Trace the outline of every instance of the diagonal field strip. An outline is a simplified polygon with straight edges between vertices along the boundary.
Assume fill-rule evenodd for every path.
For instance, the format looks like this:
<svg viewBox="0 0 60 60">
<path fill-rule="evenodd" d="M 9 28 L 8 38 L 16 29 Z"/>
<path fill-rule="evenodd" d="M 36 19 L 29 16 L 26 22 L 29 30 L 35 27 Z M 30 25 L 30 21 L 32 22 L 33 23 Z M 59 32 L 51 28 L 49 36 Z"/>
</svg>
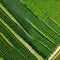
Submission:
<svg viewBox="0 0 60 60">
<path fill-rule="evenodd" d="M 8 18 L 8 20 L 9 20 L 9 19 Z M 11 22 L 11 24 L 12 24 L 12 23 Z"/>
<path fill-rule="evenodd" d="M 60 33 L 59 29 L 60 31 L 60 26 L 54 22 L 52 18 L 43 12 L 41 8 L 40 10 L 36 5 L 36 3 L 35 5 L 33 0 L 31 1 L 27 0 L 29 1 L 26 1 L 22 0 L 21 2 L 27 6 L 38 18 L 42 21 L 49 27 L 51 28 L 49 29 L 51 29 L 55 32 L 60 36 Z M 30 3 L 31 3 L 31 4 L 30 5 Z M 32 5 L 32 6 L 31 7 L 31 5 Z M 37 11 L 38 11 L 38 12 L 37 13 Z"/>
<path fill-rule="evenodd" d="M 9 20 L 8 18 L 7 21 Z M 16 26 L 15 27 L 17 30 Z M 10 24 L 12 24 L 11 22 Z M 5 20 L 5 22 L 6 22 L 6 21 Z M 14 24 L 13 23 L 13 25 L 14 25 Z M 4 30 L 4 29 L 3 28 L 3 30 Z M 20 32 L 19 31 L 19 33 L 20 33 Z"/>
<path fill-rule="evenodd" d="M 16 37 L 24 46 L 28 48 L 31 53 L 35 55 L 38 59 L 43 59 L 30 47 L 32 46 L 30 46 L 18 35 L 5 23 L 4 22 L 4 21 L 0 19 L 1 22 L 13 33 Z"/>
<path fill-rule="evenodd" d="M 33 56 L 32 53 L 28 52 L 30 51 L 25 48 L 27 47 L 24 47 L 22 43 L 21 44 L 19 40 L 18 42 L 18 38 L 17 40 L 11 32 L 9 34 L 9 31 L 3 24 L 0 24 L 4 26 L 1 26 L 4 28 L 0 29 L 3 31 L 1 31 L 4 35 L 5 36 L 9 39 L 9 40 L 15 47 L 16 50 L 21 54 L 22 53 L 27 59 L 28 60 L 28 59 L 31 60 L 31 59 L 34 60 L 34 59 L 37 60 L 36 57 Z M 4 39 L 3 43 L 5 41 Z M 17 56 L 16 60 L 18 58 Z M 30 59 L 29 58 L 30 55 Z M 24 58 L 23 60 L 25 60 Z M 6 30 L 7 30 L 7 31 L 6 32 Z M 1 42 L 1 41 L 0 40 L 0 42 Z M 6 42 L 5 43 L 6 45 Z M 10 49 L 10 48 L 9 47 L 9 49 Z M 4 49 L 3 48 L 3 50 L 4 50 Z M 2 52 L 3 52 L 3 51 L 2 50 Z M 0 53 L 1 53 L 1 52 L 0 51 Z"/>
<path fill-rule="evenodd" d="M 9 41 L 10 40 L 3 35 L 5 34 L 0 33 L 0 34 L 5 40 L 12 48 L 15 48 L 13 44 Z M 26 58 L 22 53 L 18 51 L 22 56 L 26 59 Z"/>
<path fill-rule="evenodd" d="M 19 27 L 21 26 L 16 20 L 14 17 L 10 17 Z M 36 41 L 40 43 L 44 46 L 51 51 L 53 51 L 51 49 L 41 42 L 40 41 Z M 28 33 L 26 34 L 32 38 Z M 26 31 L 22 28 L 25 32 L 26 32 Z M 2 13 L 2 15 L 3 15 L 3 14 Z M 9 14 L 8 13 L 8 15 L 9 15 Z M 17 22 L 15 22 L 15 21 L 16 21 Z"/>
<path fill-rule="evenodd" d="M 0 30 L 2 34 L 3 32 L 4 36 L 7 36 L 5 37 L 11 39 L 6 42 L 9 42 L 10 41 L 20 52 L 19 48 L 21 49 L 22 48 L 18 47 L 20 44 L 15 41 L 17 41 L 21 42 L 27 49 L 28 47 L 28 51 L 29 51 L 40 60 L 40 58 L 43 59 L 49 59 L 49 58 L 51 54 L 55 57 L 52 57 L 50 58 L 55 59 L 57 55 L 55 56 L 54 55 L 54 53 L 53 53 L 58 45 L 60 45 L 60 26 L 54 22 L 52 18 L 45 14 L 44 11 L 40 10 L 37 5 L 36 7 L 34 4 L 35 3 L 31 1 L 33 0 L 30 1 L 30 3 L 29 2 L 27 3 L 23 3 L 23 0 L 22 1 L 18 0 L 14 0 L 10 1 L 11 0 L 7 1 L 9 0 L 1 0 L 0 7 L 0 20 L 1 30 Z M 27 58 L 32 55 L 30 55 L 30 53 L 25 54 L 26 52 L 24 54 L 22 50 L 24 50 L 23 47 L 21 51 L 27 59 L 27 60 L 31 60 Z M 33 3 L 32 7 L 30 4 L 31 3 L 31 4 Z M 26 43 L 27 45 L 24 44 Z M 1 47 L 0 50 L 2 47 L 1 45 Z M 28 57 L 25 56 L 27 55 Z M 9 35 L 10 33 L 10 37 Z M 36 52 L 36 56 L 35 54 Z M 33 60 L 33 59 L 31 56 L 32 59 Z M 17 39 L 14 39 L 15 38 Z M 1 51 L 2 53 L 2 50 Z"/>
<path fill-rule="evenodd" d="M 8 20 L 9 20 L 9 19 L 8 18 Z"/>
<path fill-rule="evenodd" d="M 5 40 L 12 48 L 14 48 L 13 44 L 1 33 L 0 34 Z"/>
<path fill-rule="evenodd" d="M 39 13 L 38 15 L 41 13 L 43 15 L 45 14 L 46 16 L 44 17 L 44 16 L 42 18 L 44 17 L 45 18 L 45 17 L 48 17 L 48 16 L 50 17 L 53 18 L 52 16 L 49 16 L 49 13 L 53 13 L 54 10 L 55 14 L 56 14 L 56 12 L 57 12 L 57 15 L 58 15 L 58 13 L 60 13 L 60 12 L 58 12 L 59 9 L 60 8 L 60 6 L 58 6 L 59 8 L 57 9 L 56 3 L 58 3 L 58 5 L 60 5 L 59 3 L 60 3 L 60 1 L 57 1 L 57 2 L 56 1 L 55 2 L 53 0 L 51 1 L 51 0 L 48 0 L 48 1 L 40 1 L 40 0 L 37 0 L 37 1 L 36 0 L 28 0 L 27 2 L 26 0 L 20 0 L 23 4 L 25 4 L 28 8 L 31 9 L 34 13 Z M 60 24 L 59 24 L 60 22 L 59 21 L 56 21 L 56 19 L 54 20 L 52 19 L 53 22 L 59 26 Z M 49 10 L 48 9 L 50 9 L 50 10 L 53 9 L 53 11 L 50 11 L 49 13 L 47 13 Z M 57 11 L 55 11 L 54 7 L 56 8 Z M 37 12 L 37 10 L 40 10 L 40 13 L 39 13 L 39 11 Z M 45 9 L 45 6 L 47 9 Z M 47 3 L 46 5 L 45 3 Z M 49 6 L 47 7 L 47 5 Z M 46 10 L 48 11 L 46 12 Z M 47 22 L 47 20 L 45 20 Z M 59 22 L 58 24 L 57 22 Z M 36 9 L 33 9 L 36 8 Z M 41 18 L 41 17 L 38 17 Z M 51 3 L 51 2 L 53 2 Z M 50 3 L 48 4 L 48 3 Z M 52 4 L 52 3 L 54 3 Z M 52 5 L 52 7 L 51 6 Z M 50 7 L 48 8 L 48 7 Z M 50 9 L 50 8 L 52 8 Z M 56 15 L 55 16 L 56 17 Z M 51 5 L 50 5 L 51 4 Z M 40 6 L 39 6 L 40 5 Z M 54 6 L 55 5 L 55 6 Z M 33 10 L 34 10 L 34 11 Z M 54 15 L 54 14 L 53 15 Z M 59 17 L 59 16 L 58 16 Z"/>
<path fill-rule="evenodd" d="M 3 49 L 0 51 L 0 55 L 2 53 L 2 55 L 0 57 L 4 57 L 4 56 L 7 56 L 9 59 L 10 57 L 12 58 L 10 53 L 11 53 L 11 50 L 13 50 L 16 51 L 14 53 L 12 52 L 12 54 L 14 56 L 15 53 L 17 54 L 16 56 L 18 57 L 20 55 L 20 58 L 24 60 L 27 58 L 19 50 L 16 49 L 16 47 L 13 45 L 13 47 L 10 45 L 10 43 L 7 42 L 7 40 L 9 40 L 8 38 L 5 37 L 5 35 L 2 32 L 0 37 L 0 44 L 3 44 L 2 48 L 0 48 L 0 49 Z M 18 53 L 20 54 L 18 55 Z M 10 55 L 10 57 L 8 57 Z M 4 51 L 6 51 L 4 52 Z M 6 41 L 6 42 L 5 42 Z M 6 42 L 7 42 L 7 43 Z M 9 45 L 9 46 L 8 45 Z M 10 51 L 9 50 L 10 50 Z M 17 52 L 17 53 L 16 52 Z M 9 54 L 9 55 L 8 55 Z M 18 55 L 18 56 L 17 55 Z M 5 59 L 5 58 L 4 59 Z"/>
<path fill-rule="evenodd" d="M 30 24 L 33 23 L 36 27 L 35 27 L 36 29 L 38 28 L 39 32 L 45 35 L 44 35 L 46 38 L 50 39 L 51 41 L 55 41 L 55 43 L 59 44 L 59 41 L 60 41 L 59 38 L 60 38 L 60 36 L 58 36 L 56 35 L 56 33 L 53 32 L 52 30 L 45 26 L 47 26 L 42 23 L 42 22 L 38 21 L 37 19 L 35 19 L 35 17 L 32 17 L 32 19 L 31 19 L 32 21 L 29 20 L 31 16 L 31 14 L 29 14 L 31 12 L 27 13 L 27 15 L 22 15 L 23 18 L 26 19 Z M 20 14 L 17 14 L 18 15 L 18 18 L 22 14 L 22 12 L 20 12 L 20 11 L 26 10 L 25 7 L 24 8 L 22 7 L 22 8 L 19 6 L 19 8 L 23 9 L 23 10 L 21 10 L 19 9 L 17 12 L 18 13 L 18 11 L 20 12 Z M 16 11 L 13 9 L 10 11 L 13 15 L 17 15 L 12 13 L 11 11 Z M 37 21 L 38 23 L 34 23 L 33 20 Z M 10 7 L 13 7 L 13 6 L 11 6 L 12 5 L 12 3 L 11 4 Z M 23 14 L 26 14 L 26 12 L 23 13 Z M 41 26 L 43 24 L 43 28 Z M 28 16 L 28 19 L 27 19 L 27 16 Z M 20 3 L 18 5 L 20 5 Z M 23 6 L 22 4 L 21 6 Z M 44 33 L 42 33 L 43 31 Z M 55 36 L 57 36 L 56 38 Z M 16 2 L 16 1 L 13 1 Z M 45 28 L 45 29 L 42 29 Z M 7 6 L 9 6 L 7 5 Z M 18 9 L 18 8 L 16 7 Z M 28 10 L 27 11 L 28 12 Z M 20 10 L 20 11 L 19 10 Z M 30 15 L 30 16 L 29 15 Z M 25 17 L 25 18 L 24 17 Z M 32 19 L 33 19 L 33 20 Z M 37 27 L 37 28 L 36 28 Z M 48 29 L 48 30 L 47 29 Z M 40 31 L 41 30 L 41 31 Z M 58 39 L 58 40 L 57 39 Z M 56 42 L 57 41 L 57 42 Z"/>
<path fill-rule="evenodd" d="M 43 33 L 38 29 L 31 23 L 28 21 L 31 25 L 35 28 L 46 37 L 53 43 L 55 44 L 55 42 L 54 42 Z M 1 4 L 1 8 L 7 13 L 7 9 L 6 11 L 5 9 Z M 26 19 L 27 21 L 27 18 Z"/>
<path fill-rule="evenodd" d="M 22 29 L 23 29 L 26 34 L 31 38 L 30 35 L 28 35 L 26 31 L 24 29 L 19 23 L 20 22 L 16 22 L 18 21 L 13 17 L 14 16 L 7 11 L 9 10 L 6 10 L 4 6 L 1 4 L 0 3 L 1 8 L 12 20 Z"/>
<path fill-rule="evenodd" d="M 42 15 L 46 15 L 46 17 L 48 17 L 46 13 L 45 14 L 43 10 L 38 7 L 40 6 L 37 6 L 37 2 L 39 1 L 39 2 L 43 2 L 38 0 L 36 3 L 36 1 L 30 0 L 32 1 L 27 0 L 29 1 L 20 0 L 21 2 L 27 6 L 29 7 L 27 8 L 32 8 L 33 6 L 33 8 L 37 9 L 38 12 L 39 10 Z M 54 22 L 58 25 L 58 24 L 55 20 Z M 32 10 L 34 13 L 33 9 Z M 30 6 L 32 5 L 32 7 Z M 31 3 L 31 4 L 30 5 L 30 3 Z M 33 3 L 34 4 L 32 4 L 32 3 Z"/>
</svg>

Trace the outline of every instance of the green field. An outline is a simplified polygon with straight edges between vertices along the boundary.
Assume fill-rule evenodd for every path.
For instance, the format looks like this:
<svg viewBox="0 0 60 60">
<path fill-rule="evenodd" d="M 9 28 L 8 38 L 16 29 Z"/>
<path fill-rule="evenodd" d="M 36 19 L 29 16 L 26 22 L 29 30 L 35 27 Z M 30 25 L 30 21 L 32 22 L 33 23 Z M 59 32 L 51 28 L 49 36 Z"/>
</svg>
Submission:
<svg viewBox="0 0 60 60">
<path fill-rule="evenodd" d="M 21 0 L 23 1 L 17 0 L 1 0 L 0 3 L 0 58 L 3 60 L 49 60 L 47 59 L 51 56 L 58 46 L 60 46 L 60 1 L 58 0 L 57 1 L 55 0 L 50 1 L 52 0 Z M 55 60 L 58 58 L 60 59 L 58 56 Z"/>
</svg>

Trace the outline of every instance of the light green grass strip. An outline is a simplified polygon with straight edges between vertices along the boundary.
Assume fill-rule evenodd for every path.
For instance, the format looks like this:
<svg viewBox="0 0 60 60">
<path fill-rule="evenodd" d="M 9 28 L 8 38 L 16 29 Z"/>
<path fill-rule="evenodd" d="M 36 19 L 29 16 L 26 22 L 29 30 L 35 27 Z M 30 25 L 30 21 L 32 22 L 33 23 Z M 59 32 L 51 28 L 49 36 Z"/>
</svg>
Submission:
<svg viewBox="0 0 60 60">
<path fill-rule="evenodd" d="M 48 17 L 47 19 L 48 15 L 47 17 L 40 9 L 36 7 L 36 4 L 35 6 L 34 4 L 33 9 L 35 8 L 36 9 L 34 10 L 31 11 L 36 15 L 37 15 L 40 20 L 41 18 L 42 23 L 43 22 L 52 30 L 58 35 L 60 36 L 59 32 L 58 34 L 55 28 L 54 30 L 48 23 L 47 21 Z M 55 20 L 53 18 L 49 17 L 57 26 L 60 26 L 59 23 L 58 25 L 56 21 L 55 23 Z M 29 9 L 29 5 L 26 4 L 25 3 L 24 1 L 20 0 L 24 5 L 28 5 L 27 6 Z M 34 13 L 35 10 L 38 12 L 36 13 Z M 39 13 L 40 13 L 40 14 L 39 15 Z"/>
<path fill-rule="evenodd" d="M 43 16 L 45 16 L 42 11 L 36 6 L 36 4 L 33 3 L 33 6 L 34 6 L 35 10 L 37 10 L 38 12 L 40 12 L 41 15 Z M 57 23 L 53 18 L 50 17 L 52 19 L 53 22 L 57 24 L 57 26 L 60 26 L 60 24 Z M 30 3 L 28 2 L 25 4 L 25 1 L 24 0 L 20 0 L 20 2 L 22 2 L 24 4 L 28 6 L 28 4 L 27 3 Z M 40 17 L 40 15 L 37 16 Z M 49 17 L 46 15 L 46 17 Z M 29 0 L 28 0 L 29 1 Z M 32 1 L 33 1 L 33 0 Z M 40 19 L 40 18 L 39 19 Z M 46 19 L 46 18 L 45 19 Z"/>
<path fill-rule="evenodd" d="M 0 58 L 0 60 L 5 60 L 2 58 Z"/>
</svg>

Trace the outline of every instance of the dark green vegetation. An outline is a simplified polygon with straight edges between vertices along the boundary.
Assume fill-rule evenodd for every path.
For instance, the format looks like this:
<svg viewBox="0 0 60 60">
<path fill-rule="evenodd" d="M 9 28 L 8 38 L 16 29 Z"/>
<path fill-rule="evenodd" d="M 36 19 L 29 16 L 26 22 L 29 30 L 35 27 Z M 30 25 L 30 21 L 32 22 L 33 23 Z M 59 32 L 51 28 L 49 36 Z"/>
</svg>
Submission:
<svg viewBox="0 0 60 60">
<path fill-rule="evenodd" d="M 4 35 L 8 38 L 12 38 L 8 40 L 11 42 L 13 43 L 11 44 L 13 44 L 15 48 L 11 48 L 6 42 L 4 38 L 1 36 L 0 37 L 0 57 L 4 59 L 5 60 L 21 60 L 19 59 L 24 60 L 32 60 L 30 59 L 34 60 L 34 59 L 37 60 L 36 57 L 35 57 L 29 52 L 27 48 L 22 45 L 24 44 L 22 44 L 15 38 L 13 38 L 15 37 L 10 34 L 10 37 L 8 37 L 9 35 L 8 31 L 6 32 L 6 28 L 5 30 L 6 34 L 7 32 L 7 35 L 3 33 L 3 35 Z M 2 28 L 4 29 L 4 28 L 6 27 Z M 14 40 L 15 40 L 15 41 L 14 42 Z M 30 58 L 30 57 L 31 57 L 32 58 Z M 4 31 L 3 31 L 3 32 L 4 32 Z"/>
<path fill-rule="evenodd" d="M 0 10 L 0 35 L 1 33 L 0 38 L 0 42 L 1 40 L 0 45 L 1 43 L 0 48 L 1 46 L 0 51 L 1 51 L 0 53 L 0 57 L 3 58 L 5 59 L 3 60 L 37 60 L 37 58 L 28 50 L 29 49 L 25 47 L 16 37 L 7 26 L 8 26 L 14 31 L 21 37 L 22 37 L 22 39 L 28 43 L 40 56 L 43 56 L 41 57 L 45 60 L 48 59 L 48 58 L 53 52 L 60 43 L 60 26 L 58 22 L 59 21 L 58 19 L 57 23 L 55 22 L 48 16 L 42 11 L 41 11 L 38 9 L 36 9 L 41 7 L 39 7 L 37 6 L 39 5 L 35 6 L 33 0 L 24 1 L 24 0 L 23 1 L 17 0 L 1 0 L 0 5 L 1 6 Z M 14 20 L 6 13 L 6 11 L 4 10 L 5 9 L 9 10 L 8 11 L 14 18 L 15 18 L 17 22 L 12 21 Z M 9 40 L 11 42 L 8 42 Z M 36 0 L 38 1 L 40 0 Z M 2 4 L 3 6 L 2 8 Z M 4 7 L 4 8 L 3 10 L 3 7 Z M 42 9 L 42 7 L 40 8 Z M 8 41 L 6 41 L 7 39 Z M 5 37 L 7 38 L 4 38 Z"/>
</svg>

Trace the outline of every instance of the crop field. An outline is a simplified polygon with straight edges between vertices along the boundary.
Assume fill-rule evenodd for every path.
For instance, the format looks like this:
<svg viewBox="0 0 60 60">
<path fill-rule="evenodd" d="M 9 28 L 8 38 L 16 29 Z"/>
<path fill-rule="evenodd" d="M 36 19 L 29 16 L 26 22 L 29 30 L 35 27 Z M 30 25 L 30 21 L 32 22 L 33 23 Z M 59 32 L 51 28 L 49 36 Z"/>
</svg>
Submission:
<svg viewBox="0 0 60 60">
<path fill-rule="evenodd" d="M 60 0 L 0 0 L 0 60 L 60 60 Z"/>
</svg>

